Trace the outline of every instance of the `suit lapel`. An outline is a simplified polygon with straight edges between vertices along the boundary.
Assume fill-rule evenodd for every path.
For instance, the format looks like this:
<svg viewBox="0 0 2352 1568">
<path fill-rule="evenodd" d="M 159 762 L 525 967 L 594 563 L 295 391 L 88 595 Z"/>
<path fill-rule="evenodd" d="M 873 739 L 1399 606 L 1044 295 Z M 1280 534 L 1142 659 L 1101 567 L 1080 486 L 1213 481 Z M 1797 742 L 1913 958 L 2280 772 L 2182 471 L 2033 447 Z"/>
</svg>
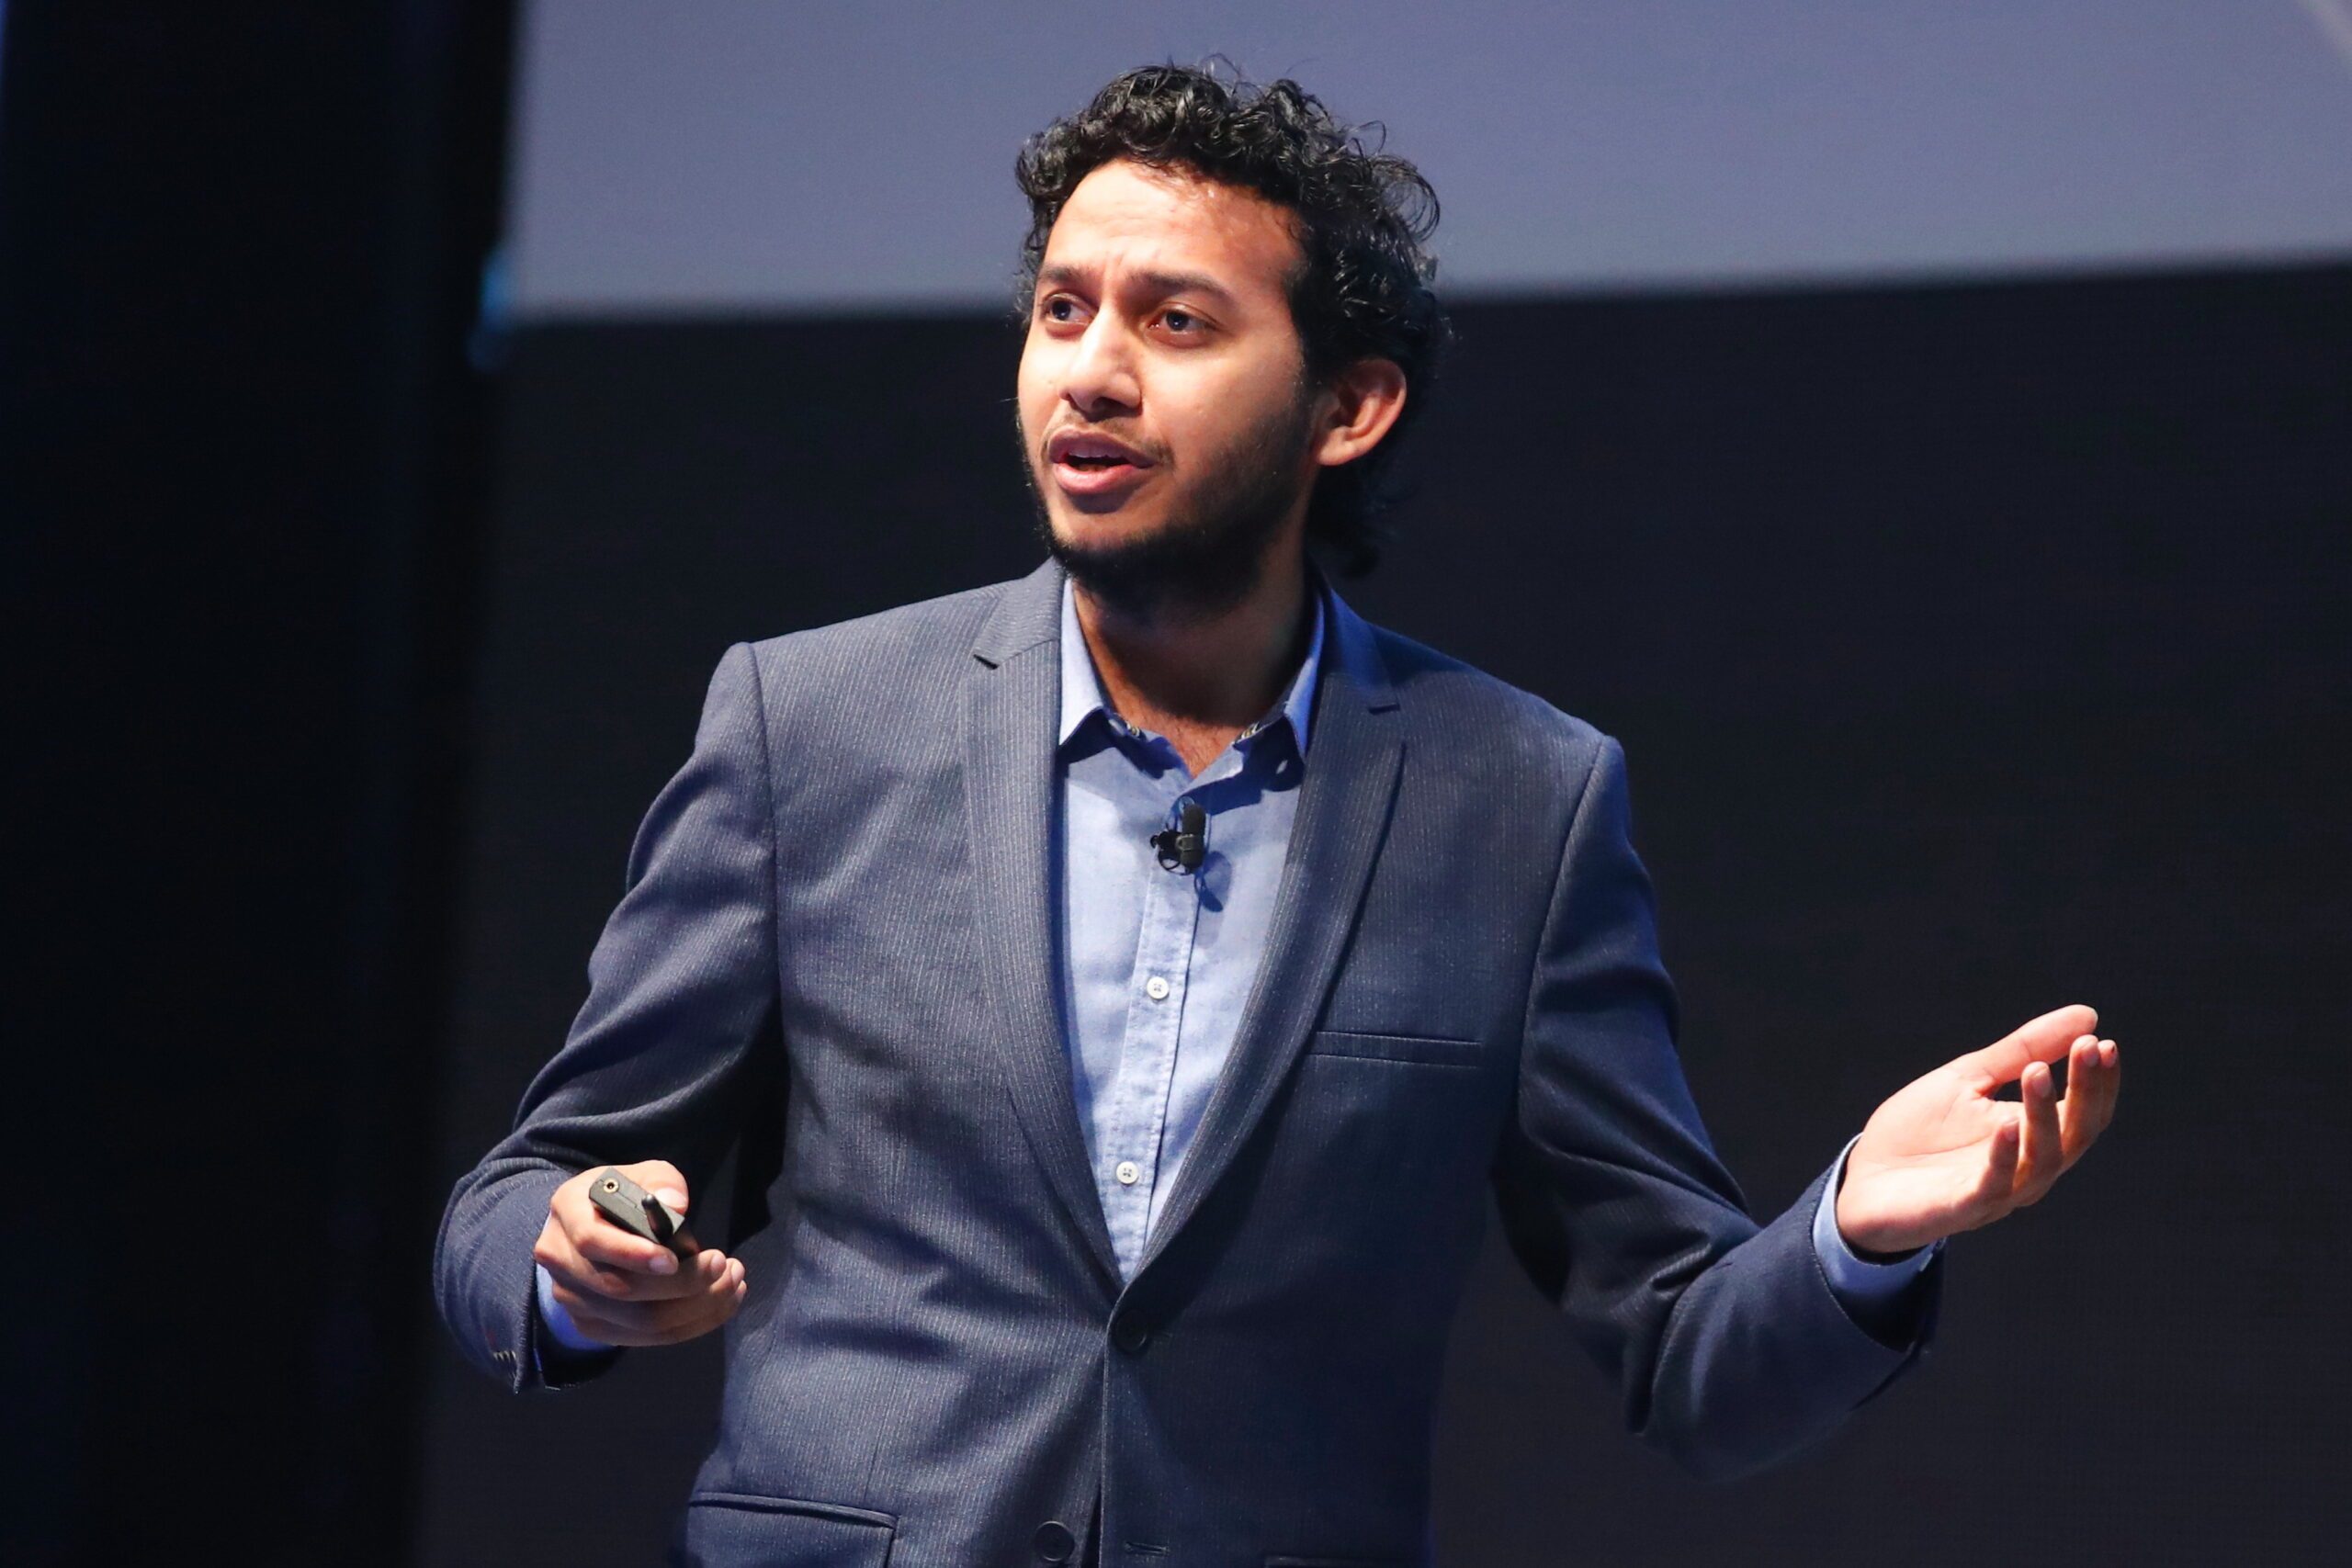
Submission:
<svg viewBox="0 0 2352 1568">
<path fill-rule="evenodd" d="M 1122 1282 L 1078 1119 L 1054 972 L 1055 902 L 1050 852 L 1056 829 L 1053 792 L 1055 732 L 1059 694 L 1058 636 L 1061 571 L 1051 560 L 1005 591 L 974 645 L 967 685 L 965 772 L 968 828 L 997 1025 L 992 1032 L 1019 1120 L 1053 1190 L 1081 1232 L 1112 1292 Z"/>
<path fill-rule="evenodd" d="M 1295 1060 L 1329 987 L 1385 835 L 1404 754 L 1402 716 L 1370 627 L 1331 592 L 1325 665 L 1318 679 L 1304 779 L 1269 933 L 1226 1064 L 1136 1272 L 1140 1279 L 1199 1206 L 1245 1142 Z"/>
</svg>

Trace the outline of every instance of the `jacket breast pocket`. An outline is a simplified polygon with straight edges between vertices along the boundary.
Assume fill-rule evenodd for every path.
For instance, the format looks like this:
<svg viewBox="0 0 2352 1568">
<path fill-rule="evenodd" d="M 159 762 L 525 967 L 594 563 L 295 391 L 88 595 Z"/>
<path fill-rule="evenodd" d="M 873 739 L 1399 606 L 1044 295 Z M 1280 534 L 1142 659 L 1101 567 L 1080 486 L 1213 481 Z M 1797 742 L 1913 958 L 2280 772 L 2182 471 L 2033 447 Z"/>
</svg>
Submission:
<svg viewBox="0 0 2352 1568">
<path fill-rule="evenodd" d="M 1308 1038 L 1307 1052 L 1314 1055 L 1453 1067 L 1476 1067 L 1486 1057 L 1487 1048 L 1481 1042 L 1448 1037 L 1329 1030 L 1317 1030 Z"/>
<path fill-rule="evenodd" d="M 887 1568 L 895 1535 L 894 1516 L 838 1505 L 746 1494 L 698 1491 L 688 1499 L 683 1533 L 683 1555 L 675 1560 L 684 1568 L 746 1568 L 773 1563 L 791 1563 L 797 1568 Z"/>
</svg>

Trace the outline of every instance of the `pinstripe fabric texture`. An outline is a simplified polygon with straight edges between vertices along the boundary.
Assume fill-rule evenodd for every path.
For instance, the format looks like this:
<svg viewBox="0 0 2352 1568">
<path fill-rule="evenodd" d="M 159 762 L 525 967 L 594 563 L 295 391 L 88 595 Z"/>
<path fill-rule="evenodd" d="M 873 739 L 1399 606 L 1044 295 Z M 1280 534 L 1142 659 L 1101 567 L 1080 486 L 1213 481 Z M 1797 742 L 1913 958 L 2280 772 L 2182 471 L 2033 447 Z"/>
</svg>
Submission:
<svg viewBox="0 0 2352 1568">
<path fill-rule="evenodd" d="M 1306 773 L 1264 955 L 1221 1077 L 1132 1279 L 1123 1281 L 1090 1172 L 1057 1015 L 1050 847 L 1061 572 L 1049 561 L 1026 578 L 729 650 L 713 677 L 692 756 L 653 803 L 631 852 L 627 889 L 591 957 L 589 998 L 505 1137 L 453 1190 L 435 1258 L 436 1294 L 461 1350 L 517 1391 L 539 1386 L 530 1250 L 555 1186 L 588 1165 L 667 1157 L 698 1188 L 740 1137 L 749 1298 L 729 1326 L 719 1431 L 680 1521 L 679 1562 L 948 1568 L 1074 1561 L 1092 1533 L 1104 1565 L 1427 1564 L 1432 1410 L 1447 1333 L 1494 1190 L 1514 1252 L 1618 1390 L 1628 1427 L 1702 1476 L 1745 1473 L 1815 1443 L 1927 1351 L 1943 1269 L 1928 1267 L 1909 1335 L 1887 1344 L 1849 1319 L 1823 1278 L 1809 1227 L 1829 1172 L 1760 1228 L 1708 1141 L 1674 1055 L 1674 995 L 1655 947 L 1649 882 L 1630 844 L 1623 759 L 1614 740 L 1536 698 L 1360 619 L 1333 593 Z"/>
</svg>

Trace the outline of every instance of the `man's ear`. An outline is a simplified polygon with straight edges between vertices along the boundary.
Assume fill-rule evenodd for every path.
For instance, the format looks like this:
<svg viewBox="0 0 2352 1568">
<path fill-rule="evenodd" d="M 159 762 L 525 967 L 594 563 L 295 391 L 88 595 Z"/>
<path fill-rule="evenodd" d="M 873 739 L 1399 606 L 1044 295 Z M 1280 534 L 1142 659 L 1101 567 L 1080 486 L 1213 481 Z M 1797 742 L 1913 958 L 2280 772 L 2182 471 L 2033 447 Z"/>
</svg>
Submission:
<svg viewBox="0 0 2352 1568">
<path fill-rule="evenodd" d="M 1374 357 L 1358 360 L 1339 372 L 1326 390 L 1323 405 L 1327 411 L 1315 450 L 1317 463 L 1332 468 L 1353 460 L 1373 449 L 1386 434 L 1401 414 L 1406 398 L 1406 378 L 1400 367 L 1391 360 Z"/>
</svg>

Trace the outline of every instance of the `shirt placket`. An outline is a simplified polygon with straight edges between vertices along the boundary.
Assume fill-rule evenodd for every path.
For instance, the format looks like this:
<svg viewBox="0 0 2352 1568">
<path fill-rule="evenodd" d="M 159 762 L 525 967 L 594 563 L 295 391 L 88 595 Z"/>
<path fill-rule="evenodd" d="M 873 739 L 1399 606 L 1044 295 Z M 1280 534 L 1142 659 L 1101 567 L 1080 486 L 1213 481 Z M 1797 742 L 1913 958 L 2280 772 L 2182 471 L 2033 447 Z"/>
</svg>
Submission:
<svg viewBox="0 0 2352 1568">
<path fill-rule="evenodd" d="M 1199 902 L 1190 879 L 1155 870 L 1148 883 L 1119 1071 L 1114 1135 L 1103 1156 L 1108 1167 L 1114 1239 L 1124 1269 L 1132 1274 L 1146 1239 L 1151 1197 L 1156 1182 L 1169 1093 L 1174 1071 Z"/>
<path fill-rule="evenodd" d="M 1153 866 L 1148 873 L 1122 1049 L 1114 1096 L 1113 1134 L 1101 1155 L 1106 1219 L 1123 1271 L 1131 1277 L 1147 1241 L 1159 1177 L 1164 1128 L 1182 1039 L 1184 1007 L 1201 915 L 1198 878 Z M 1208 806 L 1203 791 L 1240 768 L 1240 754 L 1231 750 L 1169 798 L 1161 825 L 1171 825 L 1184 798 Z M 1165 749 L 1168 743 L 1154 737 L 1148 744 Z"/>
</svg>

